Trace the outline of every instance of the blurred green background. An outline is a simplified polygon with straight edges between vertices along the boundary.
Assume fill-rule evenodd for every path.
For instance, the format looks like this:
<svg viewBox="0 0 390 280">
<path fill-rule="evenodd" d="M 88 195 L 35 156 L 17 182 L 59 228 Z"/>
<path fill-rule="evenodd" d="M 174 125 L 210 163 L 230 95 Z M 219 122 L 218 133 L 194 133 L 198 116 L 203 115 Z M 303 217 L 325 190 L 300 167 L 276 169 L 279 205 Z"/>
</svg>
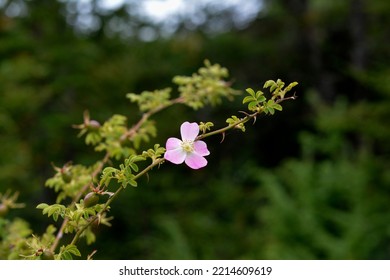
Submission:
<svg viewBox="0 0 390 280">
<path fill-rule="evenodd" d="M 176 75 L 190 75 L 200 67 L 205 58 L 228 68 L 235 88 L 243 90 L 249 86 L 259 90 L 266 80 L 280 78 L 287 82 L 298 81 L 297 100 L 285 103 L 284 111 L 272 116 L 262 117 L 244 133 L 230 132 L 222 144 L 218 137 L 208 140 L 210 152 L 208 167 L 195 172 L 186 167 L 167 164 L 140 181 L 138 188 L 128 188 L 112 206 L 112 228 L 102 227 L 97 233 L 97 242 L 89 246 L 81 244 L 81 250 L 96 251 L 95 259 L 390 259 L 390 143 L 390 2 L 386 0 L 276 0 L 228 1 L 184 1 L 184 12 L 160 22 L 142 12 L 141 1 L 129 1 L 108 7 L 108 1 L 90 0 L 0 0 L 0 193 L 8 189 L 20 191 L 20 202 L 26 203 L 26 208 L 10 211 L 10 217 L 23 217 L 35 232 L 41 235 L 49 222 L 35 206 L 40 202 L 55 203 L 55 194 L 44 186 L 45 180 L 53 175 L 52 163 L 59 166 L 71 160 L 75 163 L 90 164 L 102 156 L 86 146 L 71 126 L 82 122 L 83 111 L 88 109 L 94 119 L 102 122 L 115 113 L 128 115 L 130 122 L 139 120 L 140 114 L 125 97 L 126 93 L 172 87 L 171 78 Z M 180 106 L 164 111 L 157 116 L 158 137 L 153 143 L 164 144 L 167 137 L 177 135 L 182 121 L 213 121 L 217 127 L 223 126 L 226 118 L 242 109 L 241 98 L 233 102 L 225 102 L 223 106 L 195 111 Z"/>
</svg>

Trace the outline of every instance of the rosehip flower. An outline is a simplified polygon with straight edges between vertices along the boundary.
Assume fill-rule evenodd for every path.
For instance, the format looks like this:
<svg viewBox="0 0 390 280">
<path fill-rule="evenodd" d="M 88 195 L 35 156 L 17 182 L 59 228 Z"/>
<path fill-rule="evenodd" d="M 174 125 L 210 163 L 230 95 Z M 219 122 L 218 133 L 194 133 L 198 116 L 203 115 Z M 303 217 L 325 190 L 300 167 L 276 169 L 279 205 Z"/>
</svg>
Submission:
<svg viewBox="0 0 390 280">
<path fill-rule="evenodd" d="M 174 137 L 169 138 L 166 143 L 166 151 L 164 155 L 165 159 L 175 164 L 180 164 L 184 162 L 192 169 L 198 169 L 203 167 L 207 165 L 207 160 L 203 157 L 211 154 L 207 148 L 207 144 L 203 141 L 195 140 L 199 133 L 199 127 L 197 123 L 184 122 L 181 126 L 180 130 L 182 140 Z"/>
</svg>

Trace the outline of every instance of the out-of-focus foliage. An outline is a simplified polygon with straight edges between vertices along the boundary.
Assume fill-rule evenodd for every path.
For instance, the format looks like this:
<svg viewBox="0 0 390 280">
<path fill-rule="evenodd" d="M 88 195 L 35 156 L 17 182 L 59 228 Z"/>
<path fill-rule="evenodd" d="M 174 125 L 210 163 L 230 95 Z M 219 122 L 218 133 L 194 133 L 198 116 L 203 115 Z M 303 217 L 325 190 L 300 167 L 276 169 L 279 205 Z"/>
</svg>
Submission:
<svg viewBox="0 0 390 280">
<path fill-rule="evenodd" d="M 85 110 L 89 110 L 92 118 L 100 122 L 115 114 L 130 116 L 127 122 L 132 123 L 140 117 L 131 103 L 124 102 L 127 92 L 151 91 L 171 85 L 171 77 L 180 74 L 191 74 L 207 58 L 228 68 L 237 88 L 260 88 L 259 81 L 280 77 L 286 81 L 299 80 L 299 98 L 271 120 L 261 116 L 242 138 L 230 132 L 221 144 L 219 139 L 210 140 L 209 168 L 197 172 L 166 164 L 158 171 L 158 175 L 138 182 L 139 188 L 129 188 L 112 207 L 112 228 L 97 231 L 97 241 L 88 250 L 99 250 L 93 258 L 112 259 L 216 259 L 220 258 L 325 259 L 388 259 L 390 255 L 389 217 L 390 177 L 387 172 L 389 168 L 390 56 L 389 48 L 390 2 L 383 0 L 328 1 L 324 0 L 261 1 L 262 7 L 256 19 L 243 29 L 213 34 L 201 27 L 188 31 L 184 20 L 177 36 L 144 43 L 135 37 L 124 38 L 113 32 L 108 32 L 107 22 L 114 18 L 133 20 L 134 31 L 148 27 L 148 23 L 121 9 L 112 14 L 94 13 L 102 22 L 102 28 L 76 34 L 68 22 L 72 22 L 72 15 L 63 2 L 41 1 L 2 1 L 8 3 L 24 3 L 26 10 L 15 17 L 6 12 L 0 14 L 0 165 L 0 193 L 10 189 L 20 191 L 19 201 L 26 203 L 26 209 L 10 209 L 5 218 L 0 216 L 0 238 L 3 243 L 14 242 L 31 234 L 30 228 L 41 233 L 46 231 L 46 221 L 39 210 L 31 211 L 40 202 L 53 200 L 53 194 L 43 187 L 46 179 L 52 176 L 52 165 L 61 166 L 70 161 L 90 163 L 97 159 L 91 147 L 86 147 L 71 125 L 79 123 Z M 216 126 L 223 125 L 226 113 L 242 105 L 232 101 L 214 109 L 204 108 L 195 113 L 182 107 L 159 114 L 159 132 L 156 141 L 161 143 L 174 134 L 182 121 L 212 119 Z M 64 256 L 69 248 L 63 248 Z"/>
</svg>

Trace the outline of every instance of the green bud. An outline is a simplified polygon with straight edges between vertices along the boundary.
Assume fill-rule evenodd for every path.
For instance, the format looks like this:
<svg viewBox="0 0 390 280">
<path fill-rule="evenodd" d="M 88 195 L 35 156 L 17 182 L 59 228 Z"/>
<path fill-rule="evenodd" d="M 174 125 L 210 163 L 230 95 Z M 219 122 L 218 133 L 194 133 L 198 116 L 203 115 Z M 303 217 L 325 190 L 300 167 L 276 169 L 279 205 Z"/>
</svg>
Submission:
<svg viewBox="0 0 390 280">
<path fill-rule="evenodd" d="M 98 194 L 94 192 L 89 192 L 84 198 L 84 206 L 87 207 L 91 207 L 97 204 L 99 200 L 99 196 Z"/>
<path fill-rule="evenodd" d="M 0 217 L 4 217 L 8 212 L 9 209 L 8 209 L 7 205 L 6 205 L 2 203 L 0 205 Z"/>
<path fill-rule="evenodd" d="M 88 128 L 94 130 L 96 130 L 101 127 L 100 123 L 98 121 L 94 120 L 90 120 L 88 124 Z"/>
<path fill-rule="evenodd" d="M 61 176 L 64 182 L 66 183 L 70 183 L 71 179 L 72 181 L 72 176 L 70 171 L 68 170 L 64 170 L 62 171 L 61 172 Z"/>
<path fill-rule="evenodd" d="M 41 260 L 54 260 L 54 256 L 53 252 L 47 249 L 45 249 L 41 255 L 40 258 L 41 256 Z"/>
</svg>

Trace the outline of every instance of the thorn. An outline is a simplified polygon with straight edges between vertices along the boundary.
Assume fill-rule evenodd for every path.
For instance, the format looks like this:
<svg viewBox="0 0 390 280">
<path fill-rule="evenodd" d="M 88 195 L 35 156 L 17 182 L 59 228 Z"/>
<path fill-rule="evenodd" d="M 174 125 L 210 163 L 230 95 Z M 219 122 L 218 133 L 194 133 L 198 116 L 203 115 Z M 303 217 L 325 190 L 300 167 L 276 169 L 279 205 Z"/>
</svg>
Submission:
<svg viewBox="0 0 390 280">
<path fill-rule="evenodd" d="M 245 115 L 249 117 L 251 115 L 246 112 L 244 111 L 239 111 L 239 112 L 244 114 Z"/>
<path fill-rule="evenodd" d="M 256 114 L 253 118 L 254 118 L 253 122 L 253 126 L 254 125 L 257 119 L 257 118 Z"/>
<path fill-rule="evenodd" d="M 144 174 L 146 175 L 147 181 L 149 184 L 149 173 Z"/>
<path fill-rule="evenodd" d="M 222 143 L 224 141 L 225 137 L 225 132 L 223 132 L 222 135 L 222 140 L 219 142 Z"/>
<path fill-rule="evenodd" d="M 92 256 L 98 251 L 96 250 L 95 249 L 92 253 L 87 256 L 87 260 L 92 260 Z"/>
</svg>

